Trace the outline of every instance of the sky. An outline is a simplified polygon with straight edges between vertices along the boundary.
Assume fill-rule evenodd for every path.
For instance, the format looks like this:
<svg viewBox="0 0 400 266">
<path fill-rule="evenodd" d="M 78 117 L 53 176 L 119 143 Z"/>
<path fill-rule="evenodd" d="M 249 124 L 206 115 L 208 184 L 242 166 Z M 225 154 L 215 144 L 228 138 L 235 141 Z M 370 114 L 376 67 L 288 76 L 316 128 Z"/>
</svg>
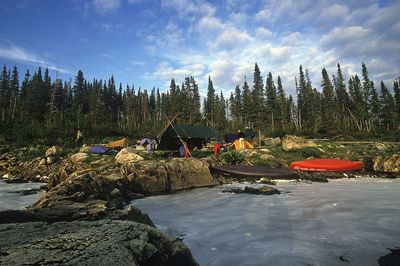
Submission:
<svg viewBox="0 0 400 266">
<path fill-rule="evenodd" d="M 17 66 L 22 80 L 27 68 L 33 73 L 40 66 L 49 68 L 51 76 L 73 81 L 78 69 L 82 70 L 86 79 L 108 79 L 113 75 L 116 81 L 143 89 L 159 88 L 161 92 L 168 89 L 172 77 L 179 84 L 188 76 L 193 76 L 199 85 L 201 95 L 206 96 L 208 77 L 210 76 L 217 91 L 222 90 L 227 97 L 237 84 L 242 85 L 245 78 L 252 83 L 254 67 L 256 61 L 265 80 L 270 71 L 276 81 L 279 74 L 287 93 L 295 94 L 295 81 L 300 65 L 307 69 L 314 87 L 321 88 L 321 70 L 325 67 L 330 75 L 336 74 L 336 66 L 339 61 L 346 80 L 352 75 L 361 73 L 362 61 L 366 64 L 371 79 L 377 83 L 384 79 L 390 89 L 392 81 L 400 76 L 400 1 L 356 0 L 337 1 L 323 0 L 232 0 L 218 1 L 196 0 L 51 0 L 0 0 L 0 62 L 8 67 Z"/>
</svg>

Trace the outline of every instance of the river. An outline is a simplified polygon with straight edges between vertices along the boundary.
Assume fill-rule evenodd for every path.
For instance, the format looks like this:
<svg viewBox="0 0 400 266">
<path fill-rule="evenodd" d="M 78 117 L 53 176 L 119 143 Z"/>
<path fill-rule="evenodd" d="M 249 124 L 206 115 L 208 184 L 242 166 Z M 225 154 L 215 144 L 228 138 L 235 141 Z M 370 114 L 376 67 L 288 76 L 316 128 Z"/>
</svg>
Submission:
<svg viewBox="0 0 400 266">
<path fill-rule="evenodd" d="M 132 204 L 149 214 L 152 220 L 159 229 L 173 236 L 183 238 L 183 242 L 189 247 L 193 255 L 200 265 L 376 265 L 379 257 L 390 253 L 388 248 L 400 247 L 400 180 L 372 179 L 341 179 L 332 180 L 328 183 L 289 183 L 275 186 L 284 193 L 271 196 L 225 193 L 221 191 L 234 187 L 244 187 L 244 184 L 230 185 L 186 191 L 170 195 L 155 196 L 132 201 Z"/>
<path fill-rule="evenodd" d="M 28 195 L 23 195 L 18 191 L 23 191 L 34 190 L 38 189 L 46 183 L 17 183 L 7 184 L 0 180 L 0 211 L 5 210 L 13 209 L 17 210 L 21 210 L 29 206 L 38 200 L 39 200 L 41 193 L 39 192 Z"/>
</svg>

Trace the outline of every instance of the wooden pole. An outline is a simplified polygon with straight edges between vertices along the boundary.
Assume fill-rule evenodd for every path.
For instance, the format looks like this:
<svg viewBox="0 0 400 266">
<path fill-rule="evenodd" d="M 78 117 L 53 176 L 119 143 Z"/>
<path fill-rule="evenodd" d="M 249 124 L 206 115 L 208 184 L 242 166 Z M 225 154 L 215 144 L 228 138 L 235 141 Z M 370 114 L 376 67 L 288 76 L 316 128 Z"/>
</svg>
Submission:
<svg viewBox="0 0 400 266">
<path fill-rule="evenodd" d="M 164 115 L 171 126 L 177 135 L 179 139 L 183 145 L 187 150 L 188 152 L 190 157 L 192 157 L 192 156 L 185 141 L 183 141 L 183 140 L 180 136 L 176 129 L 175 128 L 172 123 L 166 115 L 164 113 Z"/>
</svg>

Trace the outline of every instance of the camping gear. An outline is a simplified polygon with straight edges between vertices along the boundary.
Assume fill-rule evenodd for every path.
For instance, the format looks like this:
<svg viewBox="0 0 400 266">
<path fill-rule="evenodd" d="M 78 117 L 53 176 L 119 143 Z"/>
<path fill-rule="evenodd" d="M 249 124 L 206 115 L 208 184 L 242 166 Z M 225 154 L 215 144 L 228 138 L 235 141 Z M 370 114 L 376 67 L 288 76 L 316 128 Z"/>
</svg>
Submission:
<svg viewBox="0 0 400 266">
<path fill-rule="evenodd" d="M 121 139 L 116 141 L 109 142 L 107 145 L 108 148 L 123 148 L 128 146 L 128 139 L 126 138 Z"/>
<path fill-rule="evenodd" d="M 179 147 L 180 158 L 181 157 L 183 157 L 188 158 L 189 156 L 189 151 L 186 146 L 183 146 L 183 145 Z"/>
<path fill-rule="evenodd" d="M 215 129 L 203 126 L 182 125 L 170 123 L 169 127 L 165 131 L 159 138 L 159 142 L 158 149 L 163 150 L 177 150 L 182 144 L 183 146 L 182 140 L 187 145 L 190 150 L 196 147 L 199 149 L 210 139 L 219 139 L 219 132 Z"/>
<path fill-rule="evenodd" d="M 235 140 L 233 144 L 234 144 L 235 148 L 235 150 L 240 151 L 238 150 L 247 149 L 254 149 L 253 145 L 251 144 L 247 141 L 243 139 L 237 139 L 239 140 Z"/>
<path fill-rule="evenodd" d="M 90 148 L 90 153 L 97 154 L 105 154 L 108 149 L 106 148 L 108 147 L 102 146 L 94 146 Z"/>
<path fill-rule="evenodd" d="M 309 160 L 294 162 L 290 165 L 290 168 L 295 170 L 310 171 L 346 171 L 359 170 L 363 168 L 364 164 L 363 162 L 357 162 L 348 160 L 330 159 L 313 159 Z"/>
<path fill-rule="evenodd" d="M 144 139 L 140 140 L 140 145 L 144 146 L 149 144 L 153 141 L 151 139 L 147 138 L 142 138 Z"/>
<path fill-rule="evenodd" d="M 209 169 L 215 173 L 229 174 L 230 175 L 240 177 L 247 177 L 256 178 L 265 177 L 273 179 L 296 179 L 300 177 L 294 172 L 289 170 L 273 168 L 269 168 L 264 166 L 242 165 L 224 165 L 222 166 L 216 166 Z"/>
<path fill-rule="evenodd" d="M 214 143 L 214 156 L 217 156 L 221 147 L 221 144 L 220 143 L 216 143 L 215 145 Z"/>
</svg>

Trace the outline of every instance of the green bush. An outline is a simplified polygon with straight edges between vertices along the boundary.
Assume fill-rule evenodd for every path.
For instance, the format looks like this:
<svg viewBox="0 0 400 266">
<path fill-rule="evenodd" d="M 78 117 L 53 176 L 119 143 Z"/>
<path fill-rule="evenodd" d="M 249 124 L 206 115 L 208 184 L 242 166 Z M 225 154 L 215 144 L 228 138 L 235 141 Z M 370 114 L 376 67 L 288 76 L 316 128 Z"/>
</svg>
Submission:
<svg viewBox="0 0 400 266">
<path fill-rule="evenodd" d="M 225 152 L 221 154 L 221 159 L 225 161 L 230 164 L 239 164 L 243 162 L 244 160 L 244 159 L 243 155 L 236 151 L 228 151 L 230 152 Z"/>
</svg>

